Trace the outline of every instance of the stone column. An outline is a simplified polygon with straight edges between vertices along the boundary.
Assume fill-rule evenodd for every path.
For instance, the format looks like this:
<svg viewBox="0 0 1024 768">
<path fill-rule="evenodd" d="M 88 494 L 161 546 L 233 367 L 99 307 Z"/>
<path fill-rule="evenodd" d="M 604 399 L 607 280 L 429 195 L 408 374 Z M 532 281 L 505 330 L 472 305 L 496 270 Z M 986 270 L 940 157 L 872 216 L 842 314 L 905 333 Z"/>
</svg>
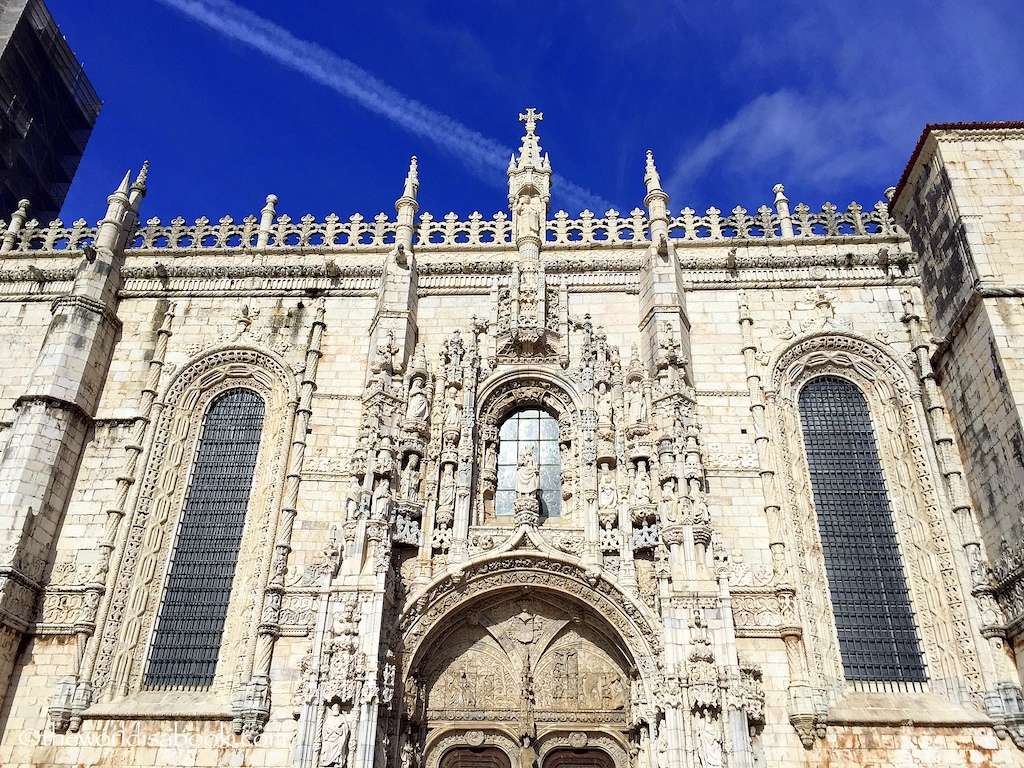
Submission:
<svg viewBox="0 0 1024 768">
<path fill-rule="evenodd" d="M 124 244 L 137 221 L 138 206 L 145 193 L 145 166 L 137 181 L 130 186 L 130 172 L 108 200 L 108 212 L 99 223 L 94 243 L 85 247 L 70 294 L 55 299 L 51 306 L 53 316 L 36 361 L 27 390 L 15 401 L 16 414 L 0 465 L 0 513 L 4 518 L 0 540 L 0 656 L 0 699 L 4 698 L 20 640 L 32 620 L 35 601 L 42 587 L 40 582 L 70 496 L 84 444 L 98 404 L 120 325 L 116 313 Z M 9 250 L 15 220 L 28 208 L 21 206 L 5 236 L 4 247 Z"/>
</svg>

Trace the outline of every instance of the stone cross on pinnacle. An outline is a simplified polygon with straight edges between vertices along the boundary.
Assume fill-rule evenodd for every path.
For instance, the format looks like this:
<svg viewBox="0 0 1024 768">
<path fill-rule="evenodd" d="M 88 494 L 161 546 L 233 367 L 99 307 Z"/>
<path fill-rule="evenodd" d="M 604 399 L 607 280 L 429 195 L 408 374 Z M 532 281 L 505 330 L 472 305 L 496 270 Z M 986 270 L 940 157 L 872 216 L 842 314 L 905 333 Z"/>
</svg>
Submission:
<svg viewBox="0 0 1024 768">
<path fill-rule="evenodd" d="M 519 115 L 519 120 L 526 123 L 526 130 L 528 134 L 532 135 L 535 131 L 536 122 L 543 120 L 543 113 L 537 112 L 535 108 L 528 108 L 525 114 L 521 113 Z"/>
</svg>

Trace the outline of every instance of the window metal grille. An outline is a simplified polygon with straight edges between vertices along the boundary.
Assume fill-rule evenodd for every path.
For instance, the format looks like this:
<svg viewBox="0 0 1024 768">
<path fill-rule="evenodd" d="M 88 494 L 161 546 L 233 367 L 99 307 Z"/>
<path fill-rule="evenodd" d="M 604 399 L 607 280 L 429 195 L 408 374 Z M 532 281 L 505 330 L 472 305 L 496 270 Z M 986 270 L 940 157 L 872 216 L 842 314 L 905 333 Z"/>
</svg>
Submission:
<svg viewBox="0 0 1024 768">
<path fill-rule="evenodd" d="M 534 456 L 539 468 L 541 516 L 555 517 L 560 515 L 561 492 L 560 461 L 558 438 L 558 422 L 546 412 L 538 409 L 524 409 L 514 413 L 503 422 L 499 432 L 498 477 L 495 499 L 495 515 L 513 515 L 515 495 L 515 476 L 520 453 L 528 446 L 532 446 Z"/>
<path fill-rule="evenodd" d="M 845 675 L 848 680 L 924 683 L 926 676 L 872 424 L 865 397 L 854 384 L 837 376 L 826 376 L 812 380 L 800 393 L 799 408 L 823 551 Z"/>
<path fill-rule="evenodd" d="M 145 676 L 147 688 L 202 688 L 213 682 L 260 441 L 264 415 L 264 401 L 250 389 L 233 389 L 216 399 L 206 414 L 184 507 Z"/>
</svg>

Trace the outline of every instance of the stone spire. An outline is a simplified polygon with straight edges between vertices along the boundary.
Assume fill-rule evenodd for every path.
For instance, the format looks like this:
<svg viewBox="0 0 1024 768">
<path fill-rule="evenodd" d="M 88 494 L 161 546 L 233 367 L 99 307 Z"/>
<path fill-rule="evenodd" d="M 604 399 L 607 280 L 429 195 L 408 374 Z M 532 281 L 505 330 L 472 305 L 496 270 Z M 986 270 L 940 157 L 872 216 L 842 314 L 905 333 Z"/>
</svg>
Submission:
<svg viewBox="0 0 1024 768">
<path fill-rule="evenodd" d="M 412 156 L 408 173 L 404 185 L 403 195 L 397 200 L 395 205 L 397 214 L 396 247 L 396 254 L 400 264 L 404 264 L 407 253 L 411 253 L 412 249 L 414 226 L 414 218 L 418 208 L 417 196 L 419 189 L 419 183 L 417 169 L 417 156 Z"/>
<path fill-rule="evenodd" d="M 648 150 L 646 154 L 646 165 L 644 181 L 647 191 L 644 202 L 649 214 L 652 243 L 660 255 L 667 255 L 668 241 L 668 206 L 669 198 L 662 188 L 659 174 L 656 168 L 652 151 Z"/>
<path fill-rule="evenodd" d="M 526 129 L 519 151 L 519 157 L 512 156 L 507 173 L 509 180 L 509 203 L 514 213 L 517 199 L 523 196 L 540 198 L 545 205 L 545 213 L 550 200 L 551 166 L 546 152 L 543 156 L 536 130 L 536 124 L 543 119 L 543 114 L 532 108 L 519 115 L 519 120 L 525 123 Z"/>
</svg>

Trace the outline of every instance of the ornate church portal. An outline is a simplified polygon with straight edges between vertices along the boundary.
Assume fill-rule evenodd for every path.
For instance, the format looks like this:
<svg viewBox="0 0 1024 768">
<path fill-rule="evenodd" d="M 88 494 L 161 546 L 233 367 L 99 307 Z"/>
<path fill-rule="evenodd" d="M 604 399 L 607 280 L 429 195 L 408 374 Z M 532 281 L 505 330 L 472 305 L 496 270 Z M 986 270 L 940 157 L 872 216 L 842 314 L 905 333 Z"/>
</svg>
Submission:
<svg viewBox="0 0 1024 768">
<path fill-rule="evenodd" d="M 473 603 L 461 609 L 434 630 L 410 672 L 422 687 L 424 743 L 429 745 L 425 756 L 427 766 L 440 765 L 461 765 L 492 765 L 491 758 L 475 757 L 450 744 L 493 744 L 516 766 L 531 765 L 535 760 L 546 765 L 615 765 L 612 754 L 622 755 L 630 726 L 631 688 L 640 684 L 626 648 L 605 619 L 577 599 L 556 593 L 529 589 L 512 589 L 508 594 Z"/>
</svg>

